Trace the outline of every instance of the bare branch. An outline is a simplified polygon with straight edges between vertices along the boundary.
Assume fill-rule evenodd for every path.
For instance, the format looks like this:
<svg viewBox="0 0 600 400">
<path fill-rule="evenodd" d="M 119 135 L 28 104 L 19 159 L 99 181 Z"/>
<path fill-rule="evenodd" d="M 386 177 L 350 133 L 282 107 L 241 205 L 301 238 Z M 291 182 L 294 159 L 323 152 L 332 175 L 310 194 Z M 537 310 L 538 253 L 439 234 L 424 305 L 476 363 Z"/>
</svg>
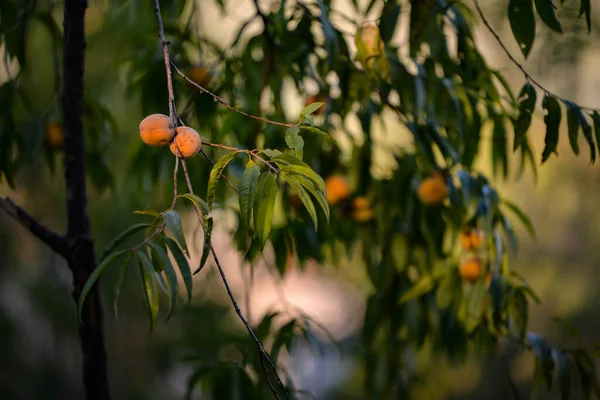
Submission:
<svg viewBox="0 0 600 400">
<path fill-rule="evenodd" d="M 170 60 L 168 46 L 169 42 L 167 41 L 165 36 L 163 23 L 160 11 L 159 0 L 154 0 L 155 7 L 155 11 L 157 16 L 158 28 L 164 55 L 165 68 L 167 75 L 167 84 L 169 96 L 169 112 L 171 120 L 175 124 L 177 123 L 176 118 L 175 100 L 173 87 L 172 80 L 172 74 L 170 66 L 171 65 Z"/>
<path fill-rule="evenodd" d="M 499 36 L 491 26 L 489 22 L 485 16 L 479 4 L 478 0 L 473 0 L 476 9 L 482 21 L 488 30 L 499 44 L 503 51 L 514 65 L 525 75 L 526 80 L 530 82 L 544 92 L 548 94 L 564 101 L 568 101 L 567 99 L 552 92 L 547 89 L 542 85 L 528 73 L 522 65 L 516 59 L 510 52 L 507 48 L 502 41 Z M 584 106 L 580 106 L 580 108 L 590 111 L 600 111 L 600 109 L 592 107 Z"/>
<path fill-rule="evenodd" d="M 66 259 L 69 255 L 69 250 L 66 238 L 52 231 L 40 223 L 26 211 L 14 203 L 9 197 L 5 198 L 0 198 L 0 208 L 2 209 L 10 216 L 18 222 L 40 240 L 54 251 Z"/>
</svg>

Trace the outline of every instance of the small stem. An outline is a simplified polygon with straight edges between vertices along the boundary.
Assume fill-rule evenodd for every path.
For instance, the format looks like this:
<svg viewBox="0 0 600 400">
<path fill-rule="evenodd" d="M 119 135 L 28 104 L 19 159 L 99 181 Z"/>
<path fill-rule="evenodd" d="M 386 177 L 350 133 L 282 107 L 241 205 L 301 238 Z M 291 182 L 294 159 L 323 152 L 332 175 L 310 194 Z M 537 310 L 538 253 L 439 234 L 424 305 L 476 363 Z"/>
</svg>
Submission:
<svg viewBox="0 0 600 400">
<path fill-rule="evenodd" d="M 146 244 L 161 232 L 163 231 L 167 223 L 163 222 L 159 225 L 158 225 L 155 231 L 143 241 L 131 249 L 131 251 L 135 251 L 134 252 L 138 250 Z"/>
<path fill-rule="evenodd" d="M 227 177 L 224 174 L 220 177 L 225 180 L 228 185 L 238 194 L 239 194 L 239 192 L 237 188 L 231 183 Z M 211 165 L 212 166 L 214 167 L 215 164 L 205 151 L 202 148 L 200 151 L 201 153 Z"/>
<path fill-rule="evenodd" d="M 175 141 L 176 153 L 177 151 L 176 159 L 173 176 L 174 181 L 173 198 L 170 210 L 174 209 L 177 199 L 177 193 L 178 195 L 177 188 L 177 179 L 179 163 L 179 149 L 176 142 Z"/>
</svg>

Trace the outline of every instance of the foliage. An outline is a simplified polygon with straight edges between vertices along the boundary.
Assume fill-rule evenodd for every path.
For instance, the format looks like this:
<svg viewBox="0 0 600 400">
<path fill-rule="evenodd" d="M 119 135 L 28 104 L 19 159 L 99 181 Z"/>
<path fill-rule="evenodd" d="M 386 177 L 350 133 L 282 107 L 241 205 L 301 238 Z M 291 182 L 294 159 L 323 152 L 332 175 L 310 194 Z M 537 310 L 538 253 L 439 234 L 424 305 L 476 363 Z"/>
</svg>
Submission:
<svg viewBox="0 0 600 400">
<path fill-rule="evenodd" d="M 265 14 L 260 10 L 241 26 L 229 51 L 192 32 L 197 21 L 189 16 L 197 1 L 163 2 L 163 17 L 173 64 L 184 71 L 196 59 L 214 59 L 215 82 L 207 89 L 174 74 L 174 90 L 180 119 L 203 134 L 206 159 L 176 160 L 173 183 L 164 179 L 173 159 L 169 151 L 139 146 L 130 159 L 130 173 L 140 186 L 144 182 L 175 192 L 170 207 L 161 212 L 152 209 L 136 212 L 149 221 L 129 226 L 106 247 L 80 298 L 80 309 L 90 288 L 115 264 L 120 270 L 113 287 L 115 315 L 126 270 L 137 267 L 152 330 L 161 312 L 168 318 L 176 311 L 182 296 L 192 302 L 193 275 L 218 258 L 211 244 L 216 209 L 231 209 L 239 222 L 232 232 L 237 248 L 252 264 L 258 261 L 271 241 L 278 272 L 284 275 L 289 258 L 335 264 L 340 251 L 349 254 L 359 248 L 372 290 L 367 302 L 360 355 L 364 360 L 365 388 L 372 398 L 388 398 L 410 392 L 417 379 L 415 366 L 405 360 L 404 351 L 432 346 L 435 353 L 457 361 L 464 360 L 471 346 L 479 354 L 498 351 L 498 339 L 506 338 L 535 353 L 534 381 L 541 390 L 557 384 L 564 399 L 577 392 L 587 398 L 600 391 L 592 353 L 583 348 L 559 349 L 528 329 L 530 301 L 539 301 L 532 287 L 510 266 L 508 254 L 518 248 L 513 222 L 520 222 L 533 234 L 531 222 L 517 206 L 497 192 L 491 178 L 511 179 L 511 148 L 521 162 L 520 174 L 525 168 L 537 169 L 528 131 L 540 98 L 546 130 L 542 164 L 557 152 L 561 120 L 566 119 L 571 150 L 579 155 L 579 131 L 583 133 L 593 163 L 600 148 L 600 113 L 546 90 L 509 54 L 525 75 L 525 83 L 516 97 L 501 72 L 490 68 L 477 47 L 472 27 L 478 17 L 492 30 L 476 1 L 474 9 L 462 1 L 371 1 L 363 8 L 352 2 L 362 20 L 381 8 L 376 24 L 362 24 L 349 18 L 355 29 L 351 40 L 331 19 L 340 11 L 332 8 L 330 0 L 311 3 L 285 1 Z M 45 153 L 52 168 L 56 151 L 43 146 L 44 126 L 58 106 L 55 98 L 32 102 L 28 81 L 29 65 L 24 49 L 26 23 L 40 19 L 59 44 L 62 33 L 56 24 L 55 9 L 31 3 L 2 2 L 0 15 L 21 15 L 16 31 L 4 16 L 0 24 L 7 60 L 18 62 L 19 70 L 0 87 L 0 177 L 14 187 L 17 170 Z M 211 391 L 216 399 L 242 393 L 244 398 L 263 398 L 276 376 L 265 364 L 265 355 L 244 342 L 235 344 L 245 356 L 242 361 L 190 359 L 196 367 L 188 386 L 190 395 L 197 388 Z M 131 58 L 119 61 L 119 71 L 127 75 L 127 89 L 145 114 L 165 112 L 168 96 L 164 61 L 154 25 L 137 29 Z M 119 132 L 109 107 L 91 99 L 86 102 L 88 176 L 100 191 L 114 186 L 114 171 L 107 162 L 106 143 Z M 552 0 L 510 0 L 506 11 L 511 30 L 525 58 L 535 44 L 537 18 L 557 34 L 564 33 Z M 318 346 L 313 321 L 302 315 L 273 329 L 274 313 L 266 315 L 252 330 L 263 344 L 269 339 L 268 358 L 276 365 L 282 350 L 290 352 L 295 339 L 304 338 Z M 372 175 L 374 139 L 372 125 L 391 110 L 396 120 L 393 135 L 409 135 L 413 145 L 403 150 L 387 149 L 396 163 L 384 178 Z M 327 100 L 306 105 L 294 123 L 287 123 L 282 98 L 284 84 L 290 81 L 301 96 L 309 97 L 309 80 Z M 190 250 L 193 237 L 185 237 L 180 215 L 184 198 L 193 207 L 204 234 L 199 265 L 191 265 Z M 449 197 L 437 205 L 425 205 L 416 194 L 422 181 L 433 174 L 442 174 Z M 338 204 L 328 204 L 326 178 L 340 173 L 351 178 L 352 195 Z M 485 265 L 479 279 L 473 284 L 460 279 L 460 263 L 473 255 Z M 459 246 L 459 235 L 470 228 L 483 232 L 483 246 L 468 252 Z M 373 219 L 359 220 L 352 217 L 353 199 L 366 196 L 373 210 Z M 489 160 L 497 176 L 487 178 L 474 167 L 486 142 L 491 143 Z M 150 2 L 130 1 L 114 7 L 116 20 L 136 6 L 151 14 Z M 353 137 L 342 122 L 355 115 L 361 123 L 360 139 Z M 249 38 L 244 32 L 250 22 L 262 18 L 265 30 Z M 580 0 L 580 13 L 591 30 L 591 1 Z M 288 378 L 282 387 L 276 387 L 273 392 L 299 393 Z M 396 32 L 406 32 L 409 47 L 397 45 Z M 262 108 L 260 100 L 265 92 L 271 94 L 272 104 Z M 400 26 L 402 12 L 410 12 L 409 26 Z M 143 233 L 136 246 L 126 246 L 130 239 Z M 340 138 L 350 139 L 350 149 L 343 150 Z M 181 174 L 185 177 L 187 192 L 180 193 Z M 457 45 L 451 49 L 447 27 Z M 185 297 L 181 292 L 178 274 L 185 285 Z M 399 371 L 412 379 L 396 380 Z M 303 207 L 294 206 L 294 195 Z M 349 163 L 341 154 L 349 151 Z"/>
</svg>

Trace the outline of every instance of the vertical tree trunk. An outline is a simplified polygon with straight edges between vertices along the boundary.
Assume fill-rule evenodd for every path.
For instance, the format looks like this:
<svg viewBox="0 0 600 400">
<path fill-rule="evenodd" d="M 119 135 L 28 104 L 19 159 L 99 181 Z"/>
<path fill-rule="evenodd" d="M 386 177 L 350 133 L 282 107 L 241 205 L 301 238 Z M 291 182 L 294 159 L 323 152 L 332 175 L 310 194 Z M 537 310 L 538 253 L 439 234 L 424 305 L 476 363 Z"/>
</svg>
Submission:
<svg viewBox="0 0 600 400">
<path fill-rule="evenodd" d="M 64 42 L 62 108 L 65 137 L 65 176 L 67 195 L 67 208 L 68 228 L 66 238 L 70 248 L 70 253 L 67 261 L 73 273 L 74 290 L 73 296 L 77 304 L 83 286 L 96 266 L 87 206 L 84 129 L 83 120 L 84 104 L 83 100 L 85 47 L 84 17 L 87 4 L 87 0 L 66 0 L 64 8 Z M 94 287 L 88 296 L 82 310 L 82 317 L 79 327 L 79 334 L 83 355 L 83 375 L 86 399 L 110 399 L 106 362 L 106 353 L 104 345 L 102 307 L 97 289 Z"/>
</svg>

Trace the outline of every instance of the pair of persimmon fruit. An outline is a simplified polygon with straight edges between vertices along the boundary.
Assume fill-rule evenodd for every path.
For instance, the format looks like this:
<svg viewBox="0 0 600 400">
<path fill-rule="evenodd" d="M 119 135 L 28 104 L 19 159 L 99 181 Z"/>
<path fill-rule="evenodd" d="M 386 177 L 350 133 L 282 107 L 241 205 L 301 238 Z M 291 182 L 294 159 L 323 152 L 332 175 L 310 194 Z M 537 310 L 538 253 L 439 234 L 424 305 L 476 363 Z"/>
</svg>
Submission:
<svg viewBox="0 0 600 400">
<path fill-rule="evenodd" d="M 168 116 L 161 114 L 152 114 L 143 119 L 139 126 L 140 136 L 143 142 L 152 147 L 163 147 L 168 145 L 173 154 L 176 155 L 178 149 L 180 158 L 190 158 L 196 155 L 201 149 L 202 141 L 198 133 L 193 129 L 186 126 L 182 126 L 175 128 L 172 120 Z"/>
</svg>

